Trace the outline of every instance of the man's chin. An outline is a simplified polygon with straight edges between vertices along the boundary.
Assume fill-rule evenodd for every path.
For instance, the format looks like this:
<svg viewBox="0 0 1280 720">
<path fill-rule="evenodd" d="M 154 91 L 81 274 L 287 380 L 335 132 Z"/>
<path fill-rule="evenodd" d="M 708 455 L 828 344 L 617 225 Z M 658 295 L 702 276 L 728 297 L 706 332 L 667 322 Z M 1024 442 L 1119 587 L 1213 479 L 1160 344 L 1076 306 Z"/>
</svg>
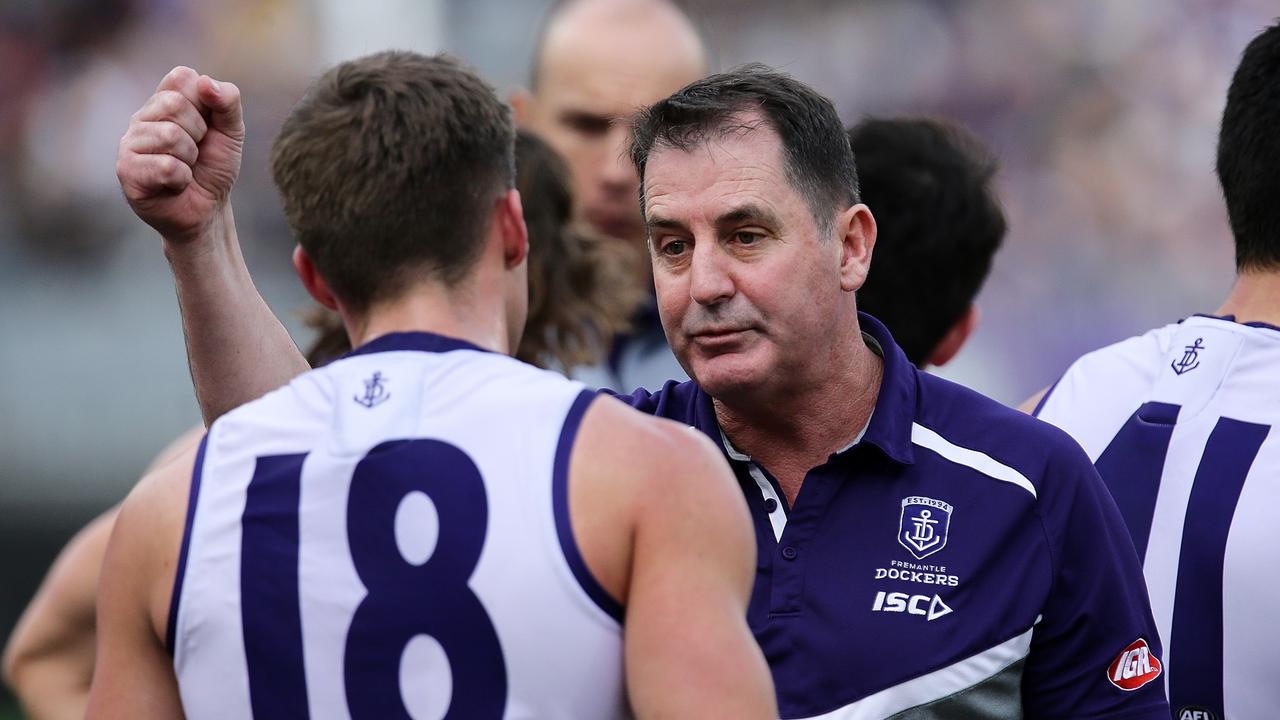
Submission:
<svg viewBox="0 0 1280 720">
<path fill-rule="evenodd" d="M 763 379 L 762 369 L 765 364 L 745 353 L 731 353 L 695 359 L 690 368 L 690 375 L 704 391 L 717 398 L 730 396 L 759 385 Z"/>
</svg>

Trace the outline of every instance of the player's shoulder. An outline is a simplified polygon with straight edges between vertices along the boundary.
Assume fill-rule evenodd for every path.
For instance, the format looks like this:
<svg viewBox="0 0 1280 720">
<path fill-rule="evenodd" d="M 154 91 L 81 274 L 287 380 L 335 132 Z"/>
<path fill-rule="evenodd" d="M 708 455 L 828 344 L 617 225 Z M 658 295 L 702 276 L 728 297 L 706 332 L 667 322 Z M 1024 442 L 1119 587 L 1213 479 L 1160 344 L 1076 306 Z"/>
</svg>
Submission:
<svg viewBox="0 0 1280 720">
<path fill-rule="evenodd" d="M 1157 377 L 1181 323 L 1171 323 L 1093 350 L 1082 355 L 1069 366 L 1063 378 L 1070 376 L 1078 379 L 1088 379 L 1109 386 L 1133 386 L 1137 384 L 1149 384 Z"/>
<path fill-rule="evenodd" d="M 1065 429 L 1093 451 L 1101 451 L 1097 443 L 1111 439 L 1101 430 L 1122 422 L 1141 406 L 1159 393 L 1158 389 L 1172 377 L 1179 378 L 1181 385 L 1203 386 L 1202 379 L 1215 374 L 1202 369 L 1198 374 L 1182 376 L 1186 369 L 1200 365 L 1195 346 L 1204 351 L 1202 340 L 1216 338 L 1218 333 L 1233 333 L 1232 324 L 1216 319 L 1194 316 L 1185 320 L 1155 328 L 1145 333 L 1088 352 L 1076 359 L 1044 393 L 1033 412 L 1036 416 Z M 1225 371 L 1227 357 L 1217 342 L 1210 342 L 1216 352 L 1214 366 Z"/>
<path fill-rule="evenodd" d="M 573 468 L 576 482 L 605 483 L 613 500 L 627 507 L 623 514 L 643 527 L 657 528 L 682 521 L 677 517 L 688 515 L 682 510 L 693 509 L 701 516 L 700 526 L 709 531 L 726 532 L 741 519 L 745 525 L 744 498 L 721 451 L 703 432 L 680 422 L 644 414 L 628 406 L 617 398 L 601 394 L 596 396 L 586 414 L 574 450 Z"/>
<path fill-rule="evenodd" d="M 723 461 L 717 449 L 704 434 L 686 424 L 642 412 L 629 405 L 628 398 L 599 394 L 592 402 L 583 420 L 584 452 L 597 456 L 618 470 L 632 474 L 670 477 L 671 473 L 686 469 L 695 469 Z"/>
<path fill-rule="evenodd" d="M 130 571 L 138 574 L 132 579 L 144 586 L 156 617 L 163 616 L 167 609 L 171 585 L 186 521 L 195 465 L 200 462 L 202 444 L 185 449 L 166 463 L 146 474 L 136 485 L 119 507 L 110 542 L 117 550 L 131 557 Z"/>
<path fill-rule="evenodd" d="M 150 522 L 156 518 L 152 513 L 158 512 L 167 516 L 175 508 L 180 516 L 184 512 L 194 467 L 199 458 L 201 443 L 196 443 L 183 448 L 165 462 L 144 475 L 130 492 L 120 507 L 120 517 L 136 516 L 136 522 Z"/>
</svg>

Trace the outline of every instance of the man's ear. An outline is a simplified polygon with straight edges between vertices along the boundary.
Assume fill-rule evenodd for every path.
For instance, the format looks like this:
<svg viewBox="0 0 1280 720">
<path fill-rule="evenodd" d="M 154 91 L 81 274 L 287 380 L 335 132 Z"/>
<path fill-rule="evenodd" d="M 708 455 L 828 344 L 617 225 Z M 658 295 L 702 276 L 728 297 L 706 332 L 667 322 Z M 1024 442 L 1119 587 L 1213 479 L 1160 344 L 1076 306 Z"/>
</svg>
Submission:
<svg viewBox="0 0 1280 720">
<path fill-rule="evenodd" d="M 512 269 L 525 262 L 529 250 L 527 225 L 524 219 L 521 196 L 517 190 L 511 189 L 498 200 L 494 220 L 500 232 L 503 250 L 505 269 Z"/>
<path fill-rule="evenodd" d="M 513 112 L 513 118 L 516 124 L 521 127 L 529 127 L 533 121 L 533 117 L 535 110 L 536 100 L 528 89 L 516 88 L 509 93 L 508 100 Z"/>
<path fill-rule="evenodd" d="M 927 365 L 941 366 L 952 360 L 975 330 L 980 318 L 980 312 L 976 304 L 971 303 L 963 315 L 947 332 L 930 354 L 927 360 Z"/>
<path fill-rule="evenodd" d="M 318 272 L 309 256 L 301 246 L 297 245 L 292 255 L 292 259 L 295 270 L 305 288 L 312 297 L 323 306 L 332 310 L 338 310 L 338 305 L 336 299 L 327 284 Z"/>
<path fill-rule="evenodd" d="M 870 265 L 877 234 L 877 229 L 875 219 L 866 205 L 860 203 L 850 207 L 839 215 L 836 220 L 836 231 L 841 247 L 841 256 L 840 271 L 842 289 L 850 292 L 858 290 L 865 282 Z"/>
</svg>

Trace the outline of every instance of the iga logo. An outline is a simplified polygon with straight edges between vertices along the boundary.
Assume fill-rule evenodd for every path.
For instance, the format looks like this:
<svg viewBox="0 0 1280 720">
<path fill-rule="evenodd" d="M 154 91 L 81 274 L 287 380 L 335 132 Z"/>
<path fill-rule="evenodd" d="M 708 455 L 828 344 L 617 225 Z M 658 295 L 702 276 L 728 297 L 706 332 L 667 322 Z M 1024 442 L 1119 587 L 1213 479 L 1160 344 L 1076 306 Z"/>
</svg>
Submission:
<svg viewBox="0 0 1280 720">
<path fill-rule="evenodd" d="M 1201 707 L 1195 706 L 1188 706 L 1181 709 L 1178 713 L 1177 720 L 1217 720 L 1216 715 L 1210 711 Z"/>
<path fill-rule="evenodd" d="M 929 622 L 953 612 L 953 609 L 946 605 L 939 596 L 911 595 L 900 592 L 887 593 L 881 590 L 876 596 L 872 610 L 878 612 L 907 613 L 913 615 L 925 616 Z"/>
<path fill-rule="evenodd" d="M 1108 668 L 1107 677 L 1112 684 L 1124 691 L 1134 691 L 1160 676 L 1162 666 L 1158 658 L 1151 653 L 1148 643 L 1140 638 L 1124 649 Z"/>
<path fill-rule="evenodd" d="M 942 549 L 946 543 L 952 509 L 951 504 L 931 498 L 919 496 L 911 496 L 903 499 L 898 536 L 899 543 L 908 550 L 918 559 L 922 559 Z"/>
</svg>

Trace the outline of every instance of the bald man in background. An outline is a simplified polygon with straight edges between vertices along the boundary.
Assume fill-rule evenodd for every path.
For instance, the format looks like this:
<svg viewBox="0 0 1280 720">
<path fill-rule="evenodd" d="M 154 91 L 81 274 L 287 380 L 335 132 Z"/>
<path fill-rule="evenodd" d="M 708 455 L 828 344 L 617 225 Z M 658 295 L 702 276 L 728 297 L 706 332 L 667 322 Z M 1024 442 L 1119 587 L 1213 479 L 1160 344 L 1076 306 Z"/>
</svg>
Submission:
<svg viewBox="0 0 1280 720">
<path fill-rule="evenodd" d="M 639 181 L 626 153 L 629 130 L 623 119 L 707 74 L 707 51 L 691 19 L 668 0 L 571 0 L 556 3 L 547 14 L 530 69 L 530 88 L 515 91 L 510 99 L 518 123 L 542 137 L 567 160 L 572 174 L 576 203 L 582 218 L 603 234 L 635 248 L 637 281 L 653 292 L 642 218 L 637 200 Z M 687 377 L 669 350 L 656 310 L 656 302 L 651 302 L 636 316 L 632 333 L 616 339 L 604 365 L 572 369 L 572 376 L 590 385 L 626 391 L 642 386 L 657 387 L 669 379 Z"/>
</svg>

